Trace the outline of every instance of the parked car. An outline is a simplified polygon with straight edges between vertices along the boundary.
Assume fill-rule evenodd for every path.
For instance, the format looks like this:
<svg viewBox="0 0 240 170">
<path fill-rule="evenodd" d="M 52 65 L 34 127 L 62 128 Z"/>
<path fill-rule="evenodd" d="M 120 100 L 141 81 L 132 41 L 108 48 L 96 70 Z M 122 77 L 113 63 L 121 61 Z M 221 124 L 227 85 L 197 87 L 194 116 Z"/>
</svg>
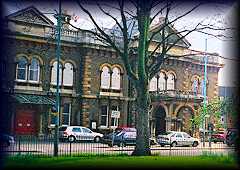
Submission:
<svg viewBox="0 0 240 170">
<path fill-rule="evenodd" d="M 185 132 L 169 131 L 164 134 L 160 135 L 158 135 L 157 140 L 157 141 L 163 148 L 166 145 L 170 145 L 171 147 L 180 146 L 191 146 L 195 147 L 199 145 L 200 142 L 199 139 L 191 137 L 190 135 Z"/>
<path fill-rule="evenodd" d="M 234 128 L 229 129 L 227 130 L 226 139 L 226 144 L 229 146 L 235 145 L 237 141 L 238 138 L 239 140 L 238 131 L 238 130 Z"/>
<path fill-rule="evenodd" d="M 112 146 L 117 145 L 120 147 L 120 146 L 135 145 L 136 143 L 136 130 L 135 128 L 123 127 L 125 128 L 119 127 L 117 128 L 116 128 L 114 132 L 104 135 L 102 142 L 105 144 L 108 144 L 108 146 Z"/>
<path fill-rule="evenodd" d="M 226 132 L 224 131 L 217 131 L 219 132 L 214 132 L 211 136 L 211 141 L 215 143 L 220 142 L 221 142 L 225 143 L 226 141 Z"/>
<path fill-rule="evenodd" d="M 87 127 L 77 126 L 68 126 L 66 127 L 60 127 L 59 130 L 59 136 L 60 140 L 66 141 L 64 140 L 66 140 L 70 142 L 81 141 L 91 141 L 100 142 L 100 141 L 103 136 L 103 134 L 94 132 L 88 128 Z"/>
<path fill-rule="evenodd" d="M 102 138 L 102 143 L 107 144 L 111 147 L 115 145 L 122 147 L 130 145 L 136 145 L 136 142 L 137 132 L 136 128 L 126 127 L 117 127 L 114 132 L 104 135 L 103 140 Z M 156 143 L 153 138 L 152 140 L 150 137 L 150 144 L 152 145 L 156 144 Z"/>
<path fill-rule="evenodd" d="M 14 144 L 15 141 L 13 136 L 3 133 L 0 133 L 0 147 L 7 147 L 13 144 Z"/>
</svg>

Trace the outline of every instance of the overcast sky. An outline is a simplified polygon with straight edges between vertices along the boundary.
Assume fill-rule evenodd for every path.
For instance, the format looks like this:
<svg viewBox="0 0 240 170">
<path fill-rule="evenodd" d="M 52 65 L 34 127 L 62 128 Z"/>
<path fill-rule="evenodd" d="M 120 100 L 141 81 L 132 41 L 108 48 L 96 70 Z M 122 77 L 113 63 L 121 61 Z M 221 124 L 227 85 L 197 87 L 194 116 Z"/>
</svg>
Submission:
<svg viewBox="0 0 240 170">
<path fill-rule="evenodd" d="M 178 23 L 174 26 L 178 29 L 181 29 L 181 27 L 190 26 L 199 21 L 203 19 L 209 20 L 213 23 L 222 24 L 223 22 L 227 25 L 231 24 L 233 19 L 233 2 L 229 3 L 226 3 L 209 5 L 205 5 L 183 19 Z M 234 44 L 237 42 L 231 41 L 224 41 L 201 34 L 197 33 L 193 33 L 188 36 L 187 39 L 191 44 L 191 49 L 205 51 L 205 40 L 207 37 L 207 52 L 216 52 L 222 56 L 229 58 L 236 58 L 235 53 L 231 51 L 236 51 Z M 8 2 L 6 1 L 3 3 L 6 15 L 27 7 L 33 5 L 38 8 L 41 12 L 46 13 L 55 13 L 54 9 L 57 10 L 57 1 L 50 1 L 46 3 L 26 1 L 12 1 Z M 236 61 L 223 60 L 221 61 L 225 64 L 224 68 L 220 69 L 219 76 L 219 85 L 224 86 L 234 86 L 236 83 L 237 74 L 234 68 L 238 67 Z M 80 9 L 77 4 L 71 3 L 66 3 L 65 0 L 62 4 L 62 8 L 67 10 L 70 15 L 77 15 L 79 18 L 77 22 L 71 22 L 75 25 L 84 29 L 88 29 L 93 27 L 90 21 L 84 13 L 80 12 L 79 13 Z M 111 28 L 114 24 L 111 19 L 106 18 L 97 11 L 92 9 L 93 16 L 97 18 L 97 21 L 101 26 Z M 183 7 L 175 12 L 175 16 L 176 15 L 180 14 L 184 8 L 191 8 L 193 4 L 188 4 Z M 52 16 L 52 14 L 44 14 L 48 17 L 56 23 L 56 20 Z M 221 21 L 221 23 L 218 22 Z"/>
</svg>

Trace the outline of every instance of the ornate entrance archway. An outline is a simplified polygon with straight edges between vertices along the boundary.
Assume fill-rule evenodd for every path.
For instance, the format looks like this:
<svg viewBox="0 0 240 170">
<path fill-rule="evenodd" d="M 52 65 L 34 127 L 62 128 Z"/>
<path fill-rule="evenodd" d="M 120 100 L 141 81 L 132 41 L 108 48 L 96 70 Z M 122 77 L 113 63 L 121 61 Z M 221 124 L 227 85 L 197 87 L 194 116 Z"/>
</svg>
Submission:
<svg viewBox="0 0 240 170">
<path fill-rule="evenodd" d="M 191 122 L 191 119 L 195 118 L 194 117 L 194 112 L 191 108 L 187 106 L 182 106 L 184 107 L 181 107 L 177 113 L 177 119 L 176 123 L 175 128 L 174 130 L 179 131 L 187 132 L 188 134 L 193 135 L 194 131 L 194 127 Z"/>
<path fill-rule="evenodd" d="M 166 114 L 165 109 L 161 106 L 156 106 L 158 107 L 154 109 L 153 114 L 152 121 L 153 119 L 152 124 L 153 128 L 151 129 L 153 129 L 152 134 L 153 132 L 155 136 L 156 136 L 162 133 L 166 132 L 166 122 L 165 117 L 166 119 Z"/>
</svg>

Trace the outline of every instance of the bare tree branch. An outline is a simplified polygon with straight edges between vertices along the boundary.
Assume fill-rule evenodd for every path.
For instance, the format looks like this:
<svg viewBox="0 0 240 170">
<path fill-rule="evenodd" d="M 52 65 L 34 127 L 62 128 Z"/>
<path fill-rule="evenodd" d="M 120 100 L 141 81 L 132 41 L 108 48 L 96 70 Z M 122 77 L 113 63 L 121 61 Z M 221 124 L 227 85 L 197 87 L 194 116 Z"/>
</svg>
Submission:
<svg viewBox="0 0 240 170">
<path fill-rule="evenodd" d="M 189 14 L 195 10 L 200 6 L 203 4 L 201 3 L 198 4 L 191 9 L 185 13 L 177 17 L 171 21 L 166 22 L 168 23 L 164 22 L 158 31 L 152 33 L 151 37 L 150 38 L 147 43 L 148 45 L 149 46 L 151 42 L 155 35 L 159 33 L 163 29 L 168 26 L 180 19 L 184 17 Z"/>
<path fill-rule="evenodd" d="M 136 74 L 133 71 L 129 61 L 128 50 L 129 46 L 128 35 L 127 29 L 126 18 L 124 14 L 123 8 L 124 4 L 123 1 L 119 2 L 121 15 L 123 24 L 123 34 L 124 42 L 123 51 L 120 50 L 115 43 L 110 37 L 110 36 L 103 31 L 96 22 L 95 20 L 89 11 L 83 7 L 81 3 L 78 0 L 77 2 L 80 7 L 89 17 L 97 29 L 100 33 L 101 35 L 102 33 L 101 37 L 105 37 L 102 39 L 104 39 L 116 50 L 117 54 L 121 57 L 123 61 L 129 77 L 132 79 L 137 80 L 138 78 Z"/>
</svg>

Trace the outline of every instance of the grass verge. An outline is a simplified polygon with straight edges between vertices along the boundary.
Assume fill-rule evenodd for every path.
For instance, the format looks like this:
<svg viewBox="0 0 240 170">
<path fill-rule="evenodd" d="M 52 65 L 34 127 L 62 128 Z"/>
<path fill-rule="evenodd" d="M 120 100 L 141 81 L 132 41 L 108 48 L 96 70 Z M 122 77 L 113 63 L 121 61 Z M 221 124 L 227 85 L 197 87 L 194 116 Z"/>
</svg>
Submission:
<svg viewBox="0 0 240 170">
<path fill-rule="evenodd" d="M 216 168 L 237 169 L 238 166 L 233 156 L 227 156 L 219 155 L 221 156 L 213 155 L 208 155 L 189 157 L 191 156 L 174 156 L 170 157 L 164 156 L 140 156 L 114 155 L 86 155 L 67 157 L 33 157 L 30 155 L 23 156 L 15 156 L 6 158 L 4 166 L 5 169 L 12 169 L 17 167 L 17 169 L 39 168 L 43 169 L 48 168 L 52 169 L 71 168 L 102 168 L 106 169 L 107 168 L 111 169 L 116 168 L 126 168 L 124 167 L 133 168 L 138 168 L 136 167 L 145 168 L 157 168 L 161 167 L 170 168 L 192 168 L 196 167 L 207 168 Z"/>
</svg>

